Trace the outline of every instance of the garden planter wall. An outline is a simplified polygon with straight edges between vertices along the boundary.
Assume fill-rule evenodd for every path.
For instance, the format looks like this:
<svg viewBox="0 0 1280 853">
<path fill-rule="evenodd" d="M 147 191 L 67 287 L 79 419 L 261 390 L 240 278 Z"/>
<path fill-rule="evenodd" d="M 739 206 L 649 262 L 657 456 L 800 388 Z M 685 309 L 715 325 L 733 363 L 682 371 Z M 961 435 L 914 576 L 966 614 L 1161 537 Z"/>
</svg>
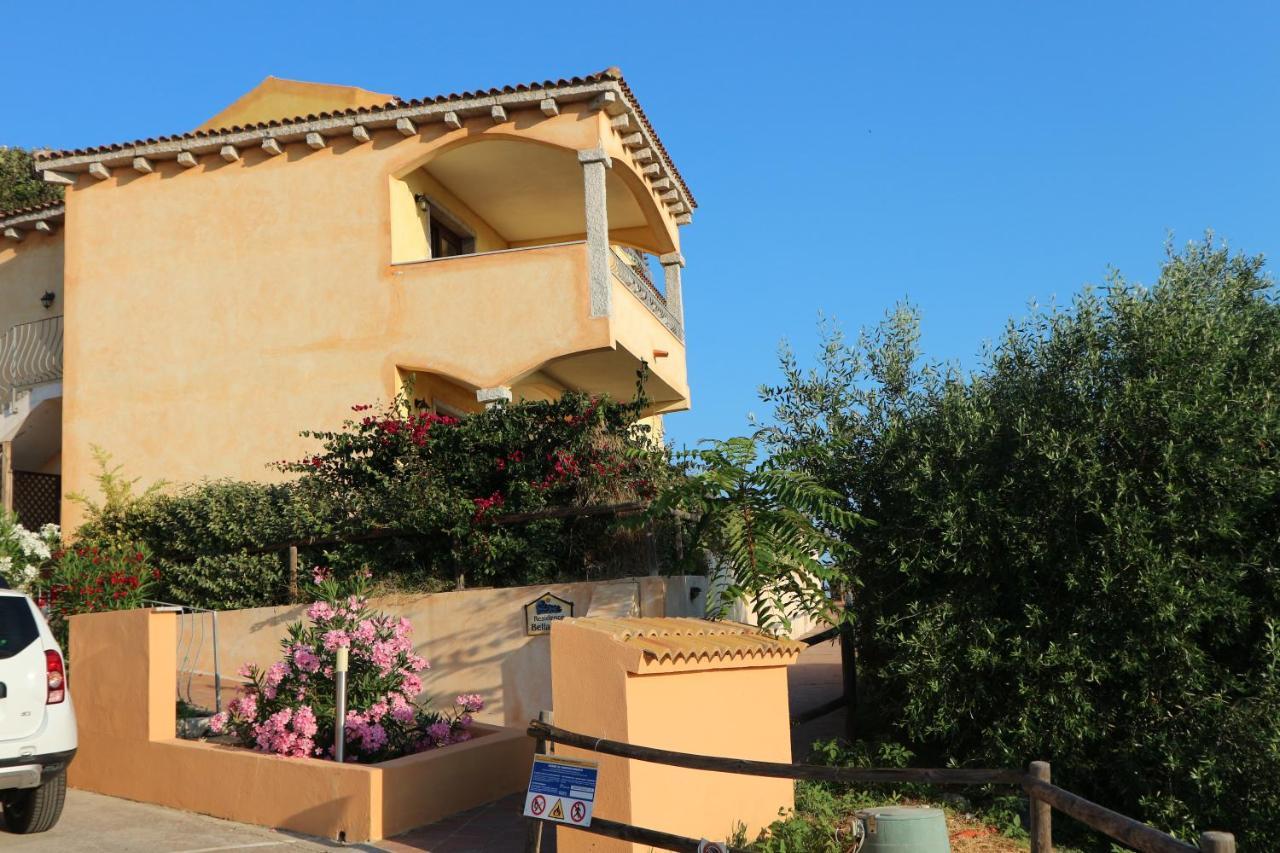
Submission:
<svg viewBox="0 0 1280 853">
<path fill-rule="evenodd" d="M 521 730 L 475 725 L 473 741 L 373 765 L 341 765 L 327 761 L 283 758 L 234 747 L 176 739 L 176 613 L 134 610 L 72 617 L 71 626 L 72 693 L 78 710 L 80 748 L 69 772 L 69 783 L 76 788 L 240 821 L 355 842 L 383 838 L 521 790 L 528 779 L 533 744 Z"/>
<path fill-rule="evenodd" d="M 574 616 L 703 616 L 708 580 L 698 576 L 669 576 L 503 588 L 481 588 L 435 594 L 401 595 L 373 598 L 370 605 L 389 615 L 407 617 L 414 625 L 415 651 L 429 660 L 432 668 L 422 673 L 425 695 L 446 698 L 462 693 L 480 693 L 487 705 L 476 717 L 480 722 L 522 728 L 541 711 L 552 709 L 549 637 L 527 635 L 524 607 L 547 591 L 574 603 Z M 305 605 L 223 611 L 218 614 L 219 649 L 225 700 L 240 681 L 234 674 L 241 663 L 253 661 L 265 667 L 280 657 L 279 644 L 291 622 L 304 618 Z M 208 617 L 186 616 L 188 634 L 203 636 L 203 643 L 187 642 L 183 656 L 202 690 L 191 698 L 211 708 L 212 692 L 209 682 L 213 672 L 212 625 Z"/>
</svg>

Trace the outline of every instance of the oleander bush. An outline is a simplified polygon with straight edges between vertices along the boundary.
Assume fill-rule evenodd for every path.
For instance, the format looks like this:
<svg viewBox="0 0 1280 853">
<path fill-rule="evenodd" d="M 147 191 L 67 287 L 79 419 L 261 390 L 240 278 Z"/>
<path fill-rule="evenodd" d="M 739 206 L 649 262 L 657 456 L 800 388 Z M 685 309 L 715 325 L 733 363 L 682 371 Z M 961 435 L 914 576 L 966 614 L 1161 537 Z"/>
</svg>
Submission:
<svg viewBox="0 0 1280 853">
<path fill-rule="evenodd" d="M 778 419 L 770 439 L 873 524 L 858 527 L 849 573 L 856 586 L 859 665 L 867 735 L 905 741 L 927 761 L 1006 766 L 1041 757 L 1053 761 L 1056 781 L 1101 803 L 1190 838 L 1198 830 L 1223 827 L 1239 833 L 1242 849 L 1270 849 L 1280 828 L 1280 531 L 1280 304 L 1261 258 L 1229 253 L 1209 239 L 1167 256 L 1157 283 L 1143 288 L 1115 274 L 1102 289 L 1081 292 L 1066 308 L 1038 310 L 1007 329 L 972 376 L 920 358 L 915 312 L 901 308 L 853 344 L 828 332 L 817 368 L 805 369 L 784 352 L 782 383 L 763 390 Z"/>
<path fill-rule="evenodd" d="M 265 668 L 250 663 L 239 670 L 247 682 L 226 710 L 214 716 L 209 725 L 216 734 L 229 733 L 247 747 L 285 757 L 333 758 L 337 734 L 335 671 L 340 653 L 346 655 L 348 664 L 344 744 L 346 761 L 373 763 L 471 739 L 472 715 L 485 705 L 478 693 L 458 696 L 452 708 L 442 712 L 426 708 L 417 701 L 423 685 L 419 674 L 430 665 L 413 651 L 412 626 L 407 619 L 388 616 L 368 607 L 368 572 L 357 572 L 345 580 L 336 579 L 328 569 L 317 568 L 307 590 L 313 601 L 307 612 L 307 622 L 293 622 L 281 643 L 282 659 Z"/>
</svg>

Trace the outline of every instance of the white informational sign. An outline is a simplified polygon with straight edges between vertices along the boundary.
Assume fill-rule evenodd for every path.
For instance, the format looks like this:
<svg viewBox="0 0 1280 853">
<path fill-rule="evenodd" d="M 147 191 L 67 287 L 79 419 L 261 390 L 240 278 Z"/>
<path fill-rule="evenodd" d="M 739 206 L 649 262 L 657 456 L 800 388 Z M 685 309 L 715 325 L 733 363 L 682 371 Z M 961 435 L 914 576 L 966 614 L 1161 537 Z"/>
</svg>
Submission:
<svg viewBox="0 0 1280 853">
<path fill-rule="evenodd" d="M 525 606 L 526 634 L 531 636 L 549 634 L 552 622 L 573 616 L 575 606 L 572 602 L 547 592 Z"/>
<path fill-rule="evenodd" d="M 589 826 L 593 810 L 598 770 L 597 762 L 547 755 L 535 755 L 524 810 L 524 816 L 578 826 Z"/>
</svg>

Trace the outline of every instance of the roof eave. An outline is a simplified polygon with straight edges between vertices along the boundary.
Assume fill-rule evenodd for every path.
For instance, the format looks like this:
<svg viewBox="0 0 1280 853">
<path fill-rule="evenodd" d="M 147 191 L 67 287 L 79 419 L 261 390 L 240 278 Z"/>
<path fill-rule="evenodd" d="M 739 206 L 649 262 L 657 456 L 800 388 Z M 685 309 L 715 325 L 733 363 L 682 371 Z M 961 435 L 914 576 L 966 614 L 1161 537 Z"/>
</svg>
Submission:
<svg viewBox="0 0 1280 853">
<path fill-rule="evenodd" d="M 107 146 L 78 153 L 38 153 L 36 167 L 49 182 L 66 184 L 96 163 L 108 168 L 132 165 L 134 158 L 173 159 L 184 152 L 199 155 L 218 152 L 225 146 L 260 144 L 263 139 L 274 138 L 283 143 L 301 141 L 310 133 L 333 136 L 349 133 L 357 124 L 372 129 L 394 127 L 402 118 L 418 124 L 444 120 L 445 113 L 453 113 L 461 118 L 489 114 L 495 105 L 508 109 L 535 108 L 548 98 L 562 104 L 593 100 L 606 93 L 614 93 L 614 100 L 602 102 L 601 108 L 615 119 L 626 114 L 625 132 L 642 134 L 650 147 L 656 152 L 659 169 L 646 176 L 651 182 L 670 177 L 687 212 L 697 204 L 632 94 L 619 76 L 596 81 L 522 89 L 453 99 L 389 104 L 385 107 L 353 109 L 340 113 L 213 131 Z M 687 224 L 689 215 L 677 218 Z"/>
</svg>

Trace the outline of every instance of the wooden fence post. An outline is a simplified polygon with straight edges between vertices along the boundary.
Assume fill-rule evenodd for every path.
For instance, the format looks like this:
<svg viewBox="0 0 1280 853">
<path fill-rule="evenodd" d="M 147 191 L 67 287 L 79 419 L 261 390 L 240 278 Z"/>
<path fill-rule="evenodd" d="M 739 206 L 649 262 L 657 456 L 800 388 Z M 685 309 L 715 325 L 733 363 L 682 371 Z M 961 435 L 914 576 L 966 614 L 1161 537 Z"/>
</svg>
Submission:
<svg viewBox="0 0 1280 853">
<path fill-rule="evenodd" d="M 14 509 L 14 486 L 12 441 L 0 442 L 0 499 L 6 512 L 12 513 Z"/>
<path fill-rule="evenodd" d="M 541 853 L 541 848 L 543 825 L 543 821 L 535 818 L 528 818 L 526 844 L 525 849 L 526 853 Z M 543 755 L 548 753 L 547 740 L 540 734 L 535 740 L 535 755 Z M 540 711 L 538 717 L 539 721 L 550 725 L 552 721 L 552 711 Z"/>
<path fill-rule="evenodd" d="M 1030 832 L 1030 853 L 1052 853 L 1052 808 L 1048 803 L 1030 795 L 1029 802 Z M 1032 761 L 1028 769 L 1028 775 L 1038 780 L 1051 784 L 1051 767 L 1049 762 L 1041 761 Z"/>
<path fill-rule="evenodd" d="M 297 603 L 299 596 L 298 573 L 298 547 L 292 545 L 287 548 L 286 559 L 288 571 L 290 603 Z"/>
<path fill-rule="evenodd" d="M 1236 843 L 1233 834 L 1226 832 L 1214 831 L 1202 832 L 1199 839 L 1199 848 L 1202 853 L 1236 853 Z"/>
<path fill-rule="evenodd" d="M 857 686 L 857 673 L 854 631 L 850 612 L 853 606 L 852 594 L 846 593 L 844 599 L 845 619 L 839 627 L 839 634 L 841 655 L 842 681 L 845 703 L 845 736 L 850 742 L 854 741 L 856 732 Z"/>
</svg>

